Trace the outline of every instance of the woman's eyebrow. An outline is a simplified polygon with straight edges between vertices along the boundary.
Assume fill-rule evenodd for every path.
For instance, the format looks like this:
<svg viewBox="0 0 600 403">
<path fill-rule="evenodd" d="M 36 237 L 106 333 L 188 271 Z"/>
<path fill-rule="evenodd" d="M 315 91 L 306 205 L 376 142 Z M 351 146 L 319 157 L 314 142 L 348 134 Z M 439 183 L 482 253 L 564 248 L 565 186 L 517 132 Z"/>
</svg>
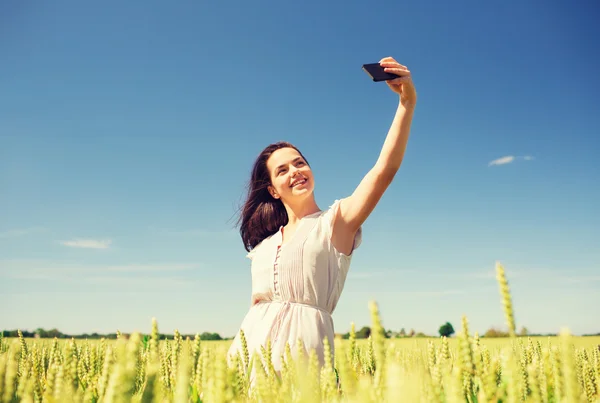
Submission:
<svg viewBox="0 0 600 403">
<path fill-rule="evenodd" d="M 286 165 L 288 164 L 286 163 L 284 163 L 282 164 L 277 167 L 276 167 L 275 171 L 276 171 L 285 166 Z M 296 157 L 293 161 L 292 159 L 292 163 L 296 162 L 303 159 L 301 158 L 303 157 Z"/>
</svg>

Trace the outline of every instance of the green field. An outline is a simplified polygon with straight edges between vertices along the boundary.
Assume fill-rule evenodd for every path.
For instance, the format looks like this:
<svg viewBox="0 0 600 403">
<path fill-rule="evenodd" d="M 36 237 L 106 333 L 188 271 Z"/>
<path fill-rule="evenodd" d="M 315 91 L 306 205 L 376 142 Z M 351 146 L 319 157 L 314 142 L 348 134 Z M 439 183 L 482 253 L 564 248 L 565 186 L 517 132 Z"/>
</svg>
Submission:
<svg viewBox="0 0 600 403">
<path fill-rule="evenodd" d="M 0 402 L 191 402 L 307 402 L 332 401 L 359 402 L 600 402 L 600 337 L 574 337 L 563 331 L 559 337 L 515 337 L 511 298 L 502 267 L 498 266 L 498 278 L 510 338 L 481 339 L 469 331 L 467 318 L 463 318 L 458 335 L 452 338 L 417 338 L 385 339 L 376 303 L 371 303 L 372 330 L 370 339 L 356 340 L 352 331 L 348 340 L 336 339 L 335 365 L 320 368 L 315 353 L 291 355 L 293 345 L 286 351 L 284 368 L 279 374 L 273 370 L 269 345 L 258 355 L 243 354 L 228 365 L 225 355 L 231 341 L 207 341 L 184 339 L 177 332 L 168 340 L 159 340 L 158 324 L 154 321 L 150 336 L 135 334 L 115 340 L 0 339 Z"/>
</svg>

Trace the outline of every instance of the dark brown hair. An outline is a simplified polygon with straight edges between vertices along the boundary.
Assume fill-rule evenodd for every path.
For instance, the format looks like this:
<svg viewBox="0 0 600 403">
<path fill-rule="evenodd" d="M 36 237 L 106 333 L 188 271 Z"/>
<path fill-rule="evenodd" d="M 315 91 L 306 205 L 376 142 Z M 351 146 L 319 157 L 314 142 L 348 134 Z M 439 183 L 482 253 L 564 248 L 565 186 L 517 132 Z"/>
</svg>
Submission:
<svg viewBox="0 0 600 403">
<path fill-rule="evenodd" d="M 245 248 L 248 252 L 255 247 L 267 237 L 276 233 L 281 226 L 285 226 L 288 221 L 288 217 L 287 212 L 281 200 L 275 198 L 269 193 L 268 188 L 271 184 L 270 175 L 267 166 L 267 162 L 272 153 L 281 148 L 294 148 L 302 157 L 308 163 L 300 151 L 293 145 L 287 142 L 278 142 L 269 145 L 260 153 L 254 163 L 249 181 L 246 200 L 242 206 L 238 223 L 240 227 L 240 234 Z"/>
</svg>

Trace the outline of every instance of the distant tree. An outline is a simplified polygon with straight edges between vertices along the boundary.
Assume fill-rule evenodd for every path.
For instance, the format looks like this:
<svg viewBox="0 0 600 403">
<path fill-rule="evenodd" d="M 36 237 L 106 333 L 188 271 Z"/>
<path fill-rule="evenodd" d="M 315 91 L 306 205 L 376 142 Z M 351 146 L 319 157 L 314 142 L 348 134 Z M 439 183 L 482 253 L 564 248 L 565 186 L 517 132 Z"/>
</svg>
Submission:
<svg viewBox="0 0 600 403">
<path fill-rule="evenodd" d="M 524 327 L 521 327 L 519 334 L 521 336 L 526 336 L 530 333 L 529 332 L 527 328 L 523 326 Z"/>
<path fill-rule="evenodd" d="M 54 328 L 47 332 L 47 337 L 52 338 L 59 338 L 62 334 L 58 329 Z"/>
<path fill-rule="evenodd" d="M 406 336 L 406 332 L 404 328 L 402 328 L 399 333 L 399 337 L 404 337 Z"/>
<path fill-rule="evenodd" d="M 217 333 L 213 333 L 205 332 L 200 335 L 200 339 L 203 340 L 222 340 L 222 337 Z"/>
<path fill-rule="evenodd" d="M 414 337 L 416 333 L 414 329 L 411 329 L 409 333 L 408 332 L 408 337 Z"/>
<path fill-rule="evenodd" d="M 45 338 L 47 337 L 47 333 L 46 330 L 42 329 L 43 328 L 39 328 L 34 331 L 35 336 L 36 335 L 40 338 Z"/>
<path fill-rule="evenodd" d="M 503 337 L 508 337 L 509 333 L 495 328 L 489 328 L 484 335 L 484 337 L 490 338 Z"/>
<path fill-rule="evenodd" d="M 370 336 L 371 332 L 371 331 L 370 327 L 366 326 L 364 326 L 357 332 L 356 333 L 356 339 L 366 339 Z"/>
<path fill-rule="evenodd" d="M 440 327 L 438 331 L 441 337 L 449 337 L 456 332 L 454 331 L 452 324 L 449 322 L 447 322 L 441 326 Z"/>
</svg>

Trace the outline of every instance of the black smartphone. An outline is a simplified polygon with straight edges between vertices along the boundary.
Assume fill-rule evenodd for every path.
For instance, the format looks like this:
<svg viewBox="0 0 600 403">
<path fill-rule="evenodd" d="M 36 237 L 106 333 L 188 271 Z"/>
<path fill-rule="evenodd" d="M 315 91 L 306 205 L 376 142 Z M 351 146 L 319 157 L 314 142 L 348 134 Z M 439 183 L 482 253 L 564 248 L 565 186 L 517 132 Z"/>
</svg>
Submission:
<svg viewBox="0 0 600 403">
<path fill-rule="evenodd" d="M 385 72 L 383 67 L 381 67 L 379 63 L 371 63 L 369 64 L 365 64 L 361 67 L 372 79 L 375 82 L 385 81 L 395 79 L 401 77 L 395 74 Z"/>
</svg>

